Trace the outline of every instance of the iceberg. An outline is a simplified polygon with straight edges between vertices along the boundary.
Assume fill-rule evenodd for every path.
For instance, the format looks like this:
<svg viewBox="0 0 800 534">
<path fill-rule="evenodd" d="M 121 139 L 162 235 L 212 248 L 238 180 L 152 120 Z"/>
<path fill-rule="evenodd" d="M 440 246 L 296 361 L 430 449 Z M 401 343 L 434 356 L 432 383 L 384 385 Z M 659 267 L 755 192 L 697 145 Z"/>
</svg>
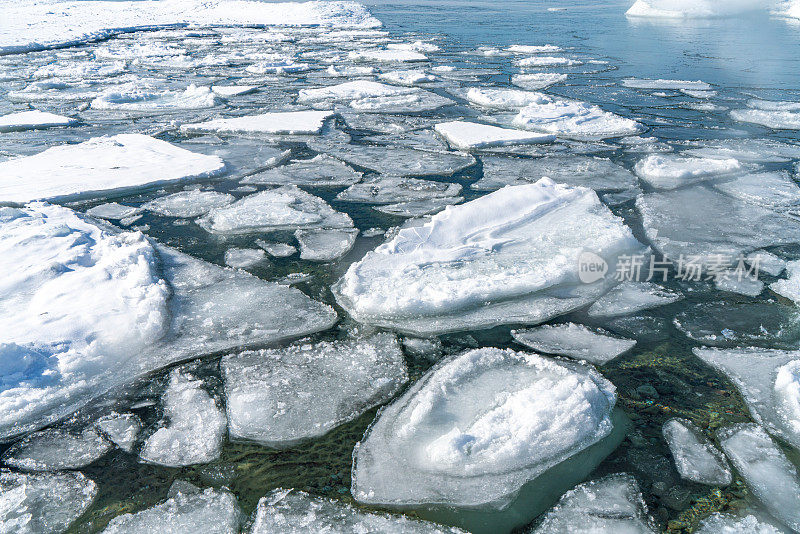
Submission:
<svg viewBox="0 0 800 534">
<path fill-rule="evenodd" d="M 388 401 L 407 382 L 408 377 L 400 345 L 393 334 L 381 333 L 370 336 L 327 342 L 300 341 L 284 348 L 245 352 L 224 357 L 221 362 L 231 437 L 254 441 L 272 447 L 287 447 L 304 440 L 324 435 L 332 429 L 357 417 L 370 408 Z"/>
<path fill-rule="evenodd" d="M 451 147 L 463 150 L 470 150 L 498 146 L 546 143 L 555 141 L 555 135 L 534 133 L 465 121 L 453 121 L 449 122 L 436 124 L 434 128 L 437 133 L 444 137 Z"/>
<path fill-rule="evenodd" d="M 732 482 L 732 475 L 723 454 L 688 420 L 673 418 L 664 423 L 662 432 L 669 447 L 679 474 L 685 480 L 709 485 L 726 486 Z"/>
<path fill-rule="evenodd" d="M 138 134 L 120 134 L 110 137 L 96 137 L 78 144 L 56 146 L 34 155 L 0 162 L 0 173 L 3 177 L 0 187 L 0 202 L 23 203 L 37 199 L 59 199 L 71 197 L 96 195 L 105 192 L 126 190 L 181 180 L 205 178 L 216 176 L 224 170 L 225 164 L 219 157 L 197 154 L 149 136 Z"/>
<path fill-rule="evenodd" d="M 587 361 L 596 365 L 602 365 L 628 351 L 636 345 L 636 341 L 612 336 L 602 331 L 596 332 L 583 325 L 572 323 L 547 325 L 525 330 L 512 330 L 511 334 L 515 341 L 533 350 L 549 354 L 556 354 Z"/>
<path fill-rule="evenodd" d="M 92 463 L 102 457 L 112 449 L 113 445 L 92 428 L 87 428 L 77 432 L 71 432 L 64 429 L 51 428 L 30 434 L 22 440 L 17 442 L 7 451 L 2 455 L 2 460 L 6 465 L 26 471 L 56 471 L 82 468 Z"/>
<path fill-rule="evenodd" d="M 139 457 L 146 462 L 175 467 L 211 462 L 219 457 L 227 428 L 227 420 L 225 414 L 217 405 L 214 399 L 203 389 L 201 380 L 197 379 L 182 369 L 176 369 L 170 373 L 169 383 L 162 399 L 164 415 L 168 421 L 167 425 L 160 428 L 145 440 Z"/>
<path fill-rule="evenodd" d="M 41 129 L 56 127 L 71 126 L 77 124 L 78 120 L 73 118 L 35 110 L 12 113 L 0 116 L 0 133 Z"/>
<path fill-rule="evenodd" d="M 288 112 L 278 112 L 221 119 L 216 119 L 201 123 L 185 124 L 181 126 L 181 131 L 189 133 L 203 133 L 210 132 L 228 134 L 250 134 L 254 133 L 267 134 L 284 134 L 288 135 L 311 134 L 319 133 L 327 119 L 334 114 L 329 111 L 292 111 Z"/>
<path fill-rule="evenodd" d="M 743 167 L 738 160 L 730 158 L 726 159 L 720 159 L 689 157 L 671 154 L 650 154 L 635 164 L 634 170 L 639 177 L 652 187 L 658 189 L 673 189 L 700 181 L 740 171 Z"/>
<path fill-rule="evenodd" d="M 596 251 L 614 273 L 618 256 L 641 251 L 642 247 L 622 221 L 610 213 L 590 189 L 559 185 L 548 179 L 542 179 L 534 184 L 505 188 L 467 203 L 446 208 L 421 226 L 401 229 L 394 237 L 352 265 L 332 289 L 339 304 L 358 321 L 420 335 L 497 326 L 508 323 L 536 324 L 591 303 L 617 282 L 601 278 L 582 284 L 578 278 L 579 256 L 586 251 Z"/>
<path fill-rule="evenodd" d="M 142 208 L 162 216 L 189 218 L 203 215 L 214 209 L 222 207 L 234 202 L 235 198 L 229 194 L 212 191 L 204 191 L 196 189 L 192 189 L 157 198 L 144 204 Z"/>
<path fill-rule="evenodd" d="M 640 311 L 673 303 L 684 298 L 681 294 L 667 289 L 650 282 L 642 282 L 624 281 L 595 302 L 588 308 L 588 316 L 593 317 L 615 317 L 632 314 Z"/>
</svg>

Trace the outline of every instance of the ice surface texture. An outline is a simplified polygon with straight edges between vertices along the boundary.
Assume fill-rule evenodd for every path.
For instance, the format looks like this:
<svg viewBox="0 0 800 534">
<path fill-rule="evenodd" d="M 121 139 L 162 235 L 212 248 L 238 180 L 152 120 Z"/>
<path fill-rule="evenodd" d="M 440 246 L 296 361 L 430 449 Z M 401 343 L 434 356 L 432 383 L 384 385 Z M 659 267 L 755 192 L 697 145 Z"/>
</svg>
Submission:
<svg viewBox="0 0 800 534">
<path fill-rule="evenodd" d="M 674 418 L 666 422 L 663 426 L 662 431 L 671 451 L 677 469 L 682 478 L 691 481 L 711 485 L 727 486 L 732 480 L 731 472 L 723 455 L 690 421 Z"/>
</svg>

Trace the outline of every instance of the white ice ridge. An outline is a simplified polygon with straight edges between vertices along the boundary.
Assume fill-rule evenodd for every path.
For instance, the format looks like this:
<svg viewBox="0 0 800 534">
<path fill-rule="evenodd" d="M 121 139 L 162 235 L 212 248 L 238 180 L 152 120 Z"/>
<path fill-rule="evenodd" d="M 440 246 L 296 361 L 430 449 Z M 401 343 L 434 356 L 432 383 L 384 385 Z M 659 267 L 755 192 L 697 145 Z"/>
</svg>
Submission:
<svg viewBox="0 0 800 534">
<path fill-rule="evenodd" d="M 714 18 L 735 16 L 752 11 L 768 11 L 776 2 L 766 0 L 728 0 L 721 2 L 714 0 L 637 0 L 626 13 L 628 17 L 661 18 Z"/>
<path fill-rule="evenodd" d="M 103 192 L 125 190 L 180 180 L 205 178 L 217 175 L 224 170 L 225 164 L 219 157 L 197 154 L 149 136 L 138 134 L 120 134 L 110 137 L 95 137 L 79 144 L 55 146 L 32 156 L 22 157 L 0 162 L 0 202 L 23 203 L 33 200 L 86 196 Z"/>
<path fill-rule="evenodd" d="M 491 327 L 506 323 L 536 324 L 590 303 L 607 291 L 615 282 L 604 278 L 585 284 L 578 279 L 579 257 L 586 250 L 599 254 L 614 272 L 619 255 L 638 253 L 643 248 L 622 220 L 612 214 L 590 189 L 564 186 L 544 178 L 533 184 L 505 188 L 465 204 L 448 207 L 422 226 L 402 229 L 391 239 L 352 265 L 333 288 L 337 301 L 358 321 L 421 334 Z"/>
<path fill-rule="evenodd" d="M 383 333 L 372 336 L 339 341 L 314 343 L 304 340 L 284 348 L 250 351 L 225 357 L 220 364 L 224 379 L 231 438 L 249 439 L 271 447 L 286 447 L 306 439 L 321 436 L 340 424 L 355 418 L 368 409 L 389 400 L 408 379 L 402 352 L 394 334 Z"/>
<path fill-rule="evenodd" d="M 701 360 L 722 372 L 735 384 L 742 394 L 754 420 L 761 424 L 769 432 L 800 449 L 800 352 L 753 348 L 731 349 L 696 348 L 692 350 Z"/>
<path fill-rule="evenodd" d="M 351 1 L 318 1 L 271 3 L 248 0 L 172 0 L 149 4 L 146 9 L 138 1 L 120 1 L 94 0 L 88 1 L 24 0 L 3 5 L 3 24 L 0 30 L 0 54 L 20 52 L 72 45 L 104 39 L 123 32 L 177 25 L 210 26 L 249 26 L 268 25 L 351 27 L 370 28 L 382 25 L 361 4 Z"/>
<path fill-rule="evenodd" d="M 316 134 L 321 130 L 326 120 L 334 114 L 329 111 L 292 111 L 288 112 L 276 112 L 232 118 L 216 119 L 201 123 L 181 125 L 181 131 L 192 133 L 204 133 L 208 132 L 223 133 L 254 133 L 277 134 Z"/>
<path fill-rule="evenodd" d="M 472 350 L 446 358 L 429 371 L 405 393 L 382 411 L 354 451 L 352 493 L 359 502 L 397 506 L 432 504 L 465 507 L 485 506 L 498 511 L 507 506 L 526 483 L 605 437 L 612 431 L 611 413 L 616 400 L 615 387 L 589 365 L 557 361 L 534 354 L 490 348 Z"/>
<path fill-rule="evenodd" d="M 7 114 L 0 116 L 0 133 L 7 132 L 51 128 L 49 127 L 70 126 L 77 124 L 78 120 L 73 118 L 35 110 Z"/>
<path fill-rule="evenodd" d="M 0 207 L 0 267 L 6 274 L 0 285 L 0 412 L 0 439 L 40 428 L 72 412 L 112 388 L 171 363 L 227 349 L 281 340 L 329 328 L 337 319 L 333 310 L 290 288 L 265 282 L 241 272 L 223 269 L 156 244 L 137 232 L 125 232 L 65 208 L 37 203 L 21 209 Z"/>
<path fill-rule="evenodd" d="M 604 332 L 596 332 L 583 325 L 572 323 L 547 325 L 525 330 L 512 330 L 511 334 L 515 341 L 534 350 L 545 353 L 562 355 L 587 361 L 597 365 L 601 365 L 631 349 L 636 345 L 636 341 L 612 336 Z"/>
<path fill-rule="evenodd" d="M 301 491 L 277 488 L 259 501 L 253 525 L 250 534 L 305 534 L 310 532 L 351 533 L 431 534 L 459 534 L 464 533 L 460 529 L 438 525 L 430 522 L 407 518 L 403 516 L 363 511 L 344 503 L 311 495 Z"/>
<path fill-rule="evenodd" d="M 536 133 L 464 121 L 452 121 L 450 122 L 436 124 L 434 128 L 451 146 L 458 149 L 467 150 L 499 146 L 547 143 L 555 141 L 555 135 Z"/>
<path fill-rule="evenodd" d="M 732 482 L 732 475 L 723 454 L 688 420 L 674 418 L 667 421 L 662 428 L 663 435 L 668 444 L 677 469 L 681 477 L 686 480 L 709 485 L 726 486 Z"/>
</svg>

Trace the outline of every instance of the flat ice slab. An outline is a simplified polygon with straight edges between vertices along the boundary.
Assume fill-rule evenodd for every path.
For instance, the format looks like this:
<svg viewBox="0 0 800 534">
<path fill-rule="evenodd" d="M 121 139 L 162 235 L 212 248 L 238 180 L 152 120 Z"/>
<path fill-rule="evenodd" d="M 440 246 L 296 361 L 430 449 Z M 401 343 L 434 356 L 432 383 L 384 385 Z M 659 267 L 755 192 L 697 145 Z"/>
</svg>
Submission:
<svg viewBox="0 0 800 534">
<path fill-rule="evenodd" d="M 635 313 L 639 311 L 669 304 L 684 298 L 680 294 L 649 282 L 639 282 L 627 281 L 620 284 L 596 301 L 588 310 L 588 314 L 593 317 L 614 317 Z"/>
<path fill-rule="evenodd" d="M 80 431 L 72 432 L 62 429 L 50 428 L 31 434 L 15 444 L 3 455 L 2 460 L 6 465 L 27 471 L 54 471 L 83 468 L 103 456 L 113 448 L 112 444 L 91 427 Z"/>
<path fill-rule="evenodd" d="M 294 160 L 285 165 L 246 177 L 240 182 L 246 184 L 285 185 L 292 184 L 300 186 L 323 187 L 331 187 L 348 186 L 360 181 L 363 174 L 354 170 L 346 164 L 339 160 L 321 153 L 312 159 L 304 160 Z"/>
<path fill-rule="evenodd" d="M 519 343 L 540 352 L 561 355 L 590 362 L 597 365 L 602 365 L 631 349 L 636 345 L 636 341 L 612 336 L 606 333 L 596 332 L 585 326 L 573 323 L 547 325 L 525 330 L 517 330 L 511 331 L 512 337 Z"/>
<path fill-rule="evenodd" d="M 731 117 L 737 121 L 758 124 L 773 129 L 777 129 L 796 130 L 800 129 L 800 103 L 796 102 L 777 102 L 755 100 L 748 102 L 748 109 L 735 110 L 731 111 Z"/>
<path fill-rule="evenodd" d="M 699 522 L 697 530 L 693 531 L 697 534 L 784 534 L 785 530 L 777 526 L 770 520 L 765 519 L 763 516 L 754 514 L 748 511 L 741 515 L 737 515 L 730 513 L 715 513 Z"/>
<path fill-rule="evenodd" d="M 362 503 L 402 506 L 437 504 L 460 507 L 502 509 L 514 498 L 523 485 L 548 469 L 566 460 L 610 433 L 613 426 L 610 417 L 616 398 L 614 386 L 588 365 L 559 362 L 533 354 L 483 347 L 443 359 L 400 397 L 382 411 L 354 452 L 352 494 Z"/>
<path fill-rule="evenodd" d="M 707 91 L 712 89 L 711 85 L 705 82 L 698 80 L 694 81 L 665 79 L 647 79 L 627 78 L 622 80 L 622 85 L 629 88 L 663 90 L 686 90 Z"/>
<path fill-rule="evenodd" d="M 671 154 L 654 154 L 645 157 L 636 164 L 635 169 L 636 174 L 651 186 L 658 189 L 672 189 L 703 180 L 740 171 L 742 167 L 738 160 L 732 158 L 722 159 L 687 157 Z"/>
<path fill-rule="evenodd" d="M 299 134 L 316 134 L 321 130 L 326 120 L 334 114 L 329 111 L 292 111 L 288 112 L 278 112 L 223 119 L 216 119 L 201 123 L 185 124 L 180 127 L 182 132 L 199 133 L 213 132 L 220 133 L 249 133 L 282 134 L 294 135 Z"/>
<path fill-rule="evenodd" d="M 312 261 L 333 261 L 343 256 L 353 248 L 359 231 L 356 229 L 337 229 L 305 230 L 299 229 L 294 232 L 300 248 L 300 258 Z"/>
<path fill-rule="evenodd" d="M 146 203 L 142 207 L 147 210 L 163 216 L 188 218 L 195 217 L 205 214 L 212 210 L 232 203 L 236 199 L 232 195 L 213 191 L 205 191 L 193 189 L 157 198 Z"/>
<path fill-rule="evenodd" d="M 337 200 L 351 202 L 360 202 L 372 204 L 394 204 L 400 202 L 420 201 L 446 198 L 451 199 L 461 193 L 461 185 L 447 182 L 402 177 L 388 176 L 381 175 L 351 186 L 337 195 Z"/>
<path fill-rule="evenodd" d="M 732 480 L 732 475 L 724 456 L 699 429 L 687 420 L 674 418 L 667 421 L 662 428 L 662 432 L 669 447 L 679 474 L 683 479 L 703 484 L 718 486 L 728 486 Z"/>
<path fill-rule="evenodd" d="M 280 489 L 274 490 L 259 501 L 253 526 L 249 534 L 305 534 L 309 532 L 332 532 L 412 534 L 464 534 L 457 528 L 441 526 L 430 522 L 411 519 L 398 515 L 393 516 L 383 513 L 369 512 L 355 508 L 345 503 L 311 495 L 301 491 Z"/>
<path fill-rule="evenodd" d="M 21 131 L 39 129 L 44 129 L 52 127 L 69 126 L 77 124 L 78 120 L 73 118 L 35 110 L 31 110 L 4 115 L 0 117 L 0 133 L 4 132 Z"/>
<path fill-rule="evenodd" d="M 313 343 L 303 340 L 284 348 L 245 352 L 224 357 L 221 364 L 224 379 L 231 438 L 251 440 L 273 447 L 286 447 L 307 439 L 323 435 L 335 427 L 358 416 L 369 408 L 387 401 L 401 388 L 408 378 L 400 345 L 393 334 L 381 333 L 373 336 L 339 341 Z"/>
<path fill-rule="evenodd" d="M 126 190 L 174 181 L 212 177 L 222 172 L 226 164 L 218 157 L 197 154 L 157 139 L 142 134 L 120 134 L 110 137 L 96 137 L 79 144 L 55 146 L 35 155 L 0 162 L 0 173 L 3 177 L 0 187 L 0 202 L 22 203 L 37 199 L 50 199 L 94 195 L 111 191 Z"/>
<path fill-rule="evenodd" d="M 580 139 L 584 138 L 597 139 L 634 135 L 639 133 L 644 129 L 638 122 L 601 109 L 598 106 L 578 101 L 552 98 L 542 103 L 534 103 L 522 108 L 513 121 L 514 127 L 555 134 L 561 136 Z"/>
<path fill-rule="evenodd" d="M 555 135 L 540 134 L 465 121 L 452 121 L 445 123 L 440 123 L 435 125 L 436 132 L 443 136 L 451 146 L 463 150 L 467 150 L 498 146 L 546 143 L 555 141 Z"/>
<path fill-rule="evenodd" d="M 507 323 L 536 324 L 590 303 L 608 290 L 613 281 L 601 279 L 584 284 L 578 280 L 578 257 L 585 248 L 602 251 L 610 265 L 615 265 L 619 255 L 639 251 L 641 246 L 621 220 L 611 214 L 590 189 L 571 188 L 543 179 L 534 184 L 506 188 L 464 204 L 448 207 L 422 226 L 402 229 L 390 240 L 353 265 L 333 288 L 337 301 L 358 321 L 396 329 L 417 335 L 489 327 Z M 582 225 L 571 225 L 574 220 L 582 220 Z"/>
</svg>

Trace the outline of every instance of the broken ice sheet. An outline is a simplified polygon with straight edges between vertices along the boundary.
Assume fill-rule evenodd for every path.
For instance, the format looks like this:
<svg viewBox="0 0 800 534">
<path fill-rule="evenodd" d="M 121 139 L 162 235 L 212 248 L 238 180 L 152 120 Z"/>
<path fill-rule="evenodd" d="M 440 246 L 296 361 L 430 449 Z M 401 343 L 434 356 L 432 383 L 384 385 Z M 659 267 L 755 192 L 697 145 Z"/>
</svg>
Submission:
<svg viewBox="0 0 800 534">
<path fill-rule="evenodd" d="M 555 136 L 547 134 L 540 134 L 465 121 L 452 121 L 450 122 L 436 124 L 435 129 L 452 147 L 463 150 L 467 150 L 497 146 L 549 143 L 555 141 Z"/>
<path fill-rule="evenodd" d="M 78 120 L 73 118 L 35 110 L 26 111 L 8 114 L 0 116 L 0 133 L 5 132 L 20 131 L 51 128 L 56 127 L 71 126 L 77 124 Z"/>
<path fill-rule="evenodd" d="M 461 185 L 445 182 L 412 178 L 380 175 L 366 180 L 360 183 L 352 185 L 337 195 L 337 200 L 351 202 L 360 202 L 374 204 L 391 204 L 403 202 L 438 199 L 451 199 L 461 193 Z"/>
<path fill-rule="evenodd" d="M 683 479 L 709 485 L 726 486 L 732 482 L 731 472 L 723 455 L 700 430 L 689 421 L 684 419 L 673 418 L 664 423 L 662 430 L 664 437 L 668 444 L 677 469 Z"/>
<path fill-rule="evenodd" d="M 752 100 L 747 103 L 749 109 L 732 110 L 730 114 L 734 120 L 762 125 L 772 129 L 779 129 L 796 130 L 800 129 L 800 103 L 794 102 L 776 102 L 757 100 Z"/>
<path fill-rule="evenodd" d="M 97 110 L 116 110 L 150 112 L 159 112 L 175 110 L 200 109 L 214 107 L 218 101 L 214 93 L 207 87 L 199 87 L 192 84 L 182 92 L 174 91 L 166 91 L 160 87 L 156 87 L 140 82 L 132 82 L 114 86 L 107 89 L 91 102 L 91 108 Z"/>
<path fill-rule="evenodd" d="M 567 74 L 547 73 L 528 73 L 526 74 L 517 74 L 513 75 L 511 80 L 513 84 L 524 89 L 531 90 L 540 90 L 556 84 L 561 83 L 567 80 Z"/>
<path fill-rule="evenodd" d="M 632 314 L 639 311 L 672 303 L 682 299 L 682 295 L 673 291 L 669 290 L 650 282 L 642 282 L 624 281 L 596 301 L 588 310 L 589 317 L 614 317 Z"/>
<path fill-rule="evenodd" d="M 784 163 L 796 159 L 800 159 L 800 145 L 786 143 L 770 139 L 738 138 L 713 141 L 700 141 L 689 144 L 694 147 L 684 151 L 683 154 L 696 157 L 722 159 L 732 158 L 747 163 Z"/>
<path fill-rule="evenodd" d="M 256 240 L 256 244 L 267 252 L 271 256 L 281 258 L 290 256 L 296 253 L 297 249 L 293 246 L 285 243 L 280 243 L 268 242 L 261 240 Z"/>
<path fill-rule="evenodd" d="M 594 331 L 583 325 L 572 323 L 546 325 L 524 330 L 512 330 L 511 334 L 515 341 L 534 350 L 545 353 L 561 355 L 590 362 L 597 365 L 602 365 L 631 349 L 636 345 L 636 341 L 614 337 L 603 331 Z"/>
<path fill-rule="evenodd" d="M 282 185 L 292 184 L 301 186 L 322 187 L 329 187 L 348 186 L 360 181 L 362 174 L 355 171 L 344 163 L 332 157 L 322 154 L 307 160 L 294 160 L 285 165 L 245 177 L 240 183 L 251 184 Z"/>
<path fill-rule="evenodd" d="M 786 298 L 791 300 L 796 304 L 800 305 L 800 288 L 798 283 L 800 280 L 800 261 L 786 262 L 787 278 L 772 283 L 768 286 L 772 291 Z"/>
<path fill-rule="evenodd" d="M 118 220 L 132 217 L 140 213 L 142 209 L 124 205 L 114 202 L 97 205 L 87 210 L 85 214 L 98 218 L 112 220 Z"/>
<path fill-rule="evenodd" d="M 512 122 L 514 127 L 550 133 L 560 136 L 579 139 L 602 139 L 612 137 L 619 137 L 637 134 L 644 130 L 643 126 L 634 120 L 606 111 L 595 105 L 579 101 L 549 98 L 546 102 L 531 104 L 521 109 Z"/>
<path fill-rule="evenodd" d="M 129 413 L 124 413 L 120 414 L 115 412 L 99 419 L 96 425 L 103 435 L 121 449 L 127 452 L 132 452 L 137 437 L 142 427 L 142 422 L 136 415 Z"/>
<path fill-rule="evenodd" d="M 459 153 L 417 150 L 396 146 L 371 146 L 347 144 L 333 144 L 325 146 L 317 146 L 311 145 L 311 148 L 330 155 L 351 164 L 378 172 L 385 175 L 408 176 L 425 176 L 440 175 L 449 176 L 475 164 L 475 159 L 470 155 Z"/>
<path fill-rule="evenodd" d="M 637 175 L 652 187 L 659 189 L 673 189 L 700 181 L 737 172 L 743 170 L 741 163 L 737 160 L 731 158 L 725 159 L 718 159 L 689 157 L 673 154 L 652 154 L 639 161 L 634 168 Z"/>
<path fill-rule="evenodd" d="M 371 407 L 388 401 L 408 379 L 402 352 L 394 334 L 381 333 L 370 336 L 334 341 L 313 342 L 302 340 L 283 348 L 252 351 L 227 356 L 221 361 L 231 436 L 275 447 L 286 447 L 306 439 L 323 435 L 335 427 L 356 417 Z"/>
<path fill-rule="evenodd" d="M 732 197 L 740 199 L 750 203 L 781 211 L 800 205 L 800 188 L 789 176 L 788 172 L 770 172 L 747 174 L 713 185 L 719 190 Z"/>
<path fill-rule="evenodd" d="M 787 306 L 774 301 L 741 302 L 722 300 L 715 302 L 704 302 L 688 306 L 674 317 L 673 322 L 678 329 L 691 339 L 707 345 L 718 346 L 733 346 L 747 344 L 770 345 L 774 347 L 790 347 L 800 333 L 800 317 L 795 306 Z M 753 321 L 753 317 L 758 317 L 758 321 Z"/>
<path fill-rule="evenodd" d="M 163 216 L 188 218 L 200 216 L 212 210 L 232 203 L 236 199 L 232 195 L 213 191 L 204 191 L 196 189 L 188 190 L 156 198 L 146 203 L 141 207 L 147 210 Z"/>
<path fill-rule="evenodd" d="M 697 534 L 782 534 L 786 531 L 774 523 L 774 520 L 763 517 L 763 515 L 754 513 L 750 509 L 743 511 L 738 511 L 735 513 L 725 513 L 717 512 L 700 521 L 697 530 L 693 531 Z"/>
<path fill-rule="evenodd" d="M 350 102 L 349 104 L 352 109 L 358 111 L 380 113 L 417 113 L 436 110 L 442 107 L 454 104 L 453 100 L 429 91 L 414 88 L 414 90 L 400 94 L 385 96 L 368 97 Z"/>
<path fill-rule="evenodd" d="M 399 203 L 374 206 L 373 209 L 382 213 L 402 217 L 419 217 L 434 214 L 440 212 L 448 206 L 458 204 L 464 201 L 463 197 L 443 197 L 441 198 L 434 198 L 408 201 Z"/>
<path fill-rule="evenodd" d="M 339 258 L 343 256 L 352 249 L 359 231 L 355 229 L 329 230 L 295 230 L 295 236 L 300 248 L 300 258 L 313 261 L 331 261 Z"/>
<path fill-rule="evenodd" d="M 224 258 L 225 264 L 234 268 L 247 269 L 255 266 L 264 261 L 266 254 L 264 250 L 260 249 L 238 248 L 234 248 L 226 250 Z"/>
<path fill-rule="evenodd" d="M 50 428 L 29 435 L 15 444 L 3 454 L 2 461 L 7 465 L 26 471 L 56 471 L 68 469 L 77 469 L 87 466 L 103 456 L 113 448 L 112 444 L 92 428 L 87 428 L 77 431 L 71 431 L 64 428 Z"/>
<path fill-rule="evenodd" d="M 294 135 L 319 133 L 327 119 L 332 116 L 332 112 L 326 111 L 289 111 L 287 112 L 275 112 L 237 117 L 215 119 L 200 123 L 186 124 L 181 125 L 181 131 L 189 133 L 205 133 L 210 132 L 234 134 L 260 133 L 265 134 L 285 134 Z"/>
</svg>

